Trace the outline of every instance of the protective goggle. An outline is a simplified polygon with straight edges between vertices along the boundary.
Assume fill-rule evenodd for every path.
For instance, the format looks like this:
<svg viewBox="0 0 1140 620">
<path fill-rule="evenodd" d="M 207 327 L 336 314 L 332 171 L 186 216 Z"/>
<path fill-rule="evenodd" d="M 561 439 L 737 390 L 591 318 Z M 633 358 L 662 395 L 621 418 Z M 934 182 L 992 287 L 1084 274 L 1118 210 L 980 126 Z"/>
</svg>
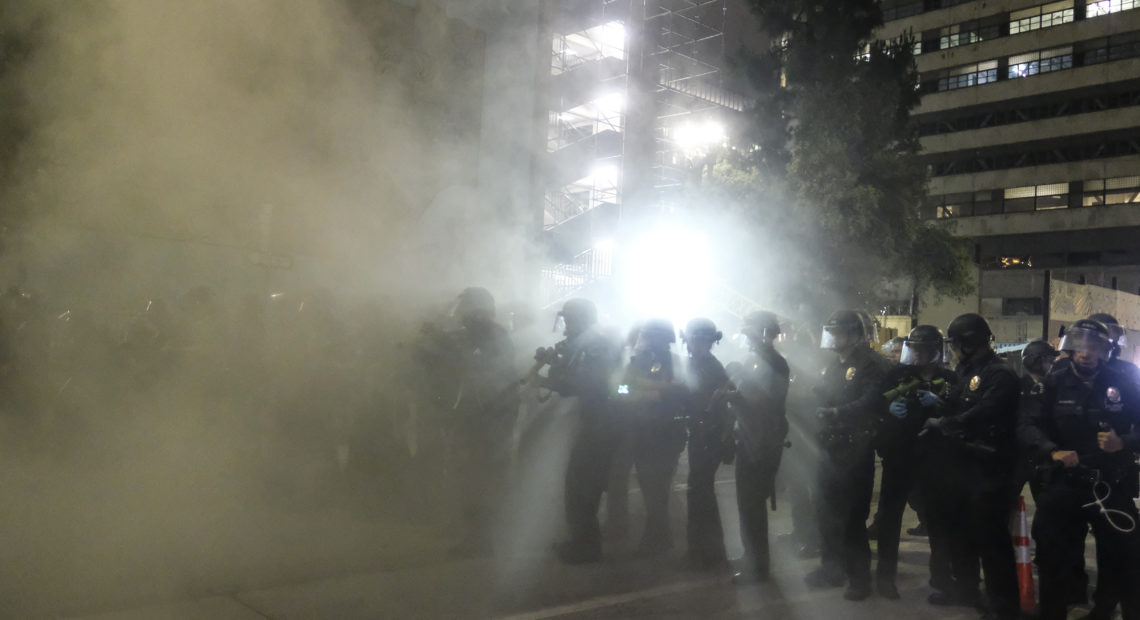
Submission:
<svg viewBox="0 0 1140 620">
<path fill-rule="evenodd" d="M 1058 347 L 1060 351 L 1092 353 L 1107 362 L 1112 346 L 1104 334 L 1097 331 L 1079 327 L 1068 328 L 1062 337 Z"/>
</svg>

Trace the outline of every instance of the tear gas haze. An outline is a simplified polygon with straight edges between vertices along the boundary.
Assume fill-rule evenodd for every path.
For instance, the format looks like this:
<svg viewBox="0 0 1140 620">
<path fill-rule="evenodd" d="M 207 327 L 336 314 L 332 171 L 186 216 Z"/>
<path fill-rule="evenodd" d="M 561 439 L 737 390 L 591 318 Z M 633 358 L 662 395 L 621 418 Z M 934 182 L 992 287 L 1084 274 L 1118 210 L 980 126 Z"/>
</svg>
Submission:
<svg viewBox="0 0 1140 620">
<path fill-rule="evenodd" d="M 0 72 L 6 97 L 18 102 L 20 146 L 5 164 L 3 254 L 5 343 L 2 472 L 5 510 L 0 527 L 9 537 L 0 556 L 0 617 L 87 611 L 275 583 L 408 561 L 448 543 L 426 532 L 448 519 L 419 518 L 436 511 L 413 466 L 416 445 L 408 403 L 400 398 L 417 321 L 443 312 L 457 290 L 475 280 L 513 293 L 516 259 L 529 251 L 506 204 L 491 218 L 477 185 L 483 105 L 483 34 L 430 3 L 274 0 L 175 2 L 49 1 L 0 3 L 0 31 L 21 53 Z"/>
</svg>

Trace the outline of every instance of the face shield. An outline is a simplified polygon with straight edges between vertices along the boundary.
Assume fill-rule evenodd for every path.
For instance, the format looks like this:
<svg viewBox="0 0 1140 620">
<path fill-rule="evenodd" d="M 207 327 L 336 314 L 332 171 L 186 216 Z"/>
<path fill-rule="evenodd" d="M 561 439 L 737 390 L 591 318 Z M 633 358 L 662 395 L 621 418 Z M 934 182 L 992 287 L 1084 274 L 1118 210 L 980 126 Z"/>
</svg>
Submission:
<svg viewBox="0 0 1140 620">
<path fill-rule="evenodd" d="M 1092 368 L 1108 360 L 1112 346 L 1105 335 L 1095 330 L 1082 327 L 1071 327 L 1065 331 L 1058 348 L 1062 351 L 1069 353 L 1075 363 L 1085 368 Z"/>
<path fill-rule="evenodd" d="M 755 347 L 762 344 L 767 345 L 772 345 L 781 339 L 782 334 L 779 328 L 771 328 L 767 327 L 758 329 L 754 328 L 746 328 L 743 332 L 751 346 Z"/>
<path fill-rule="evenodd" d="M 820 348 L 827 350 L 838 350 L 843 349 L 851 344 L 852 338 L 848 330 L 838 326 L 829 327 L 825 326 L 822 331 L 820 342 Z"/>
<path fill-rule="evenodd" d="M 902 346 L 901 356 L 899 362 L 900 364 L 910 366 L 923 366 L 940 362 L 943 358 L 942 347 L 931 343 L 915 343 L 905 342 Z"/>
</svg>

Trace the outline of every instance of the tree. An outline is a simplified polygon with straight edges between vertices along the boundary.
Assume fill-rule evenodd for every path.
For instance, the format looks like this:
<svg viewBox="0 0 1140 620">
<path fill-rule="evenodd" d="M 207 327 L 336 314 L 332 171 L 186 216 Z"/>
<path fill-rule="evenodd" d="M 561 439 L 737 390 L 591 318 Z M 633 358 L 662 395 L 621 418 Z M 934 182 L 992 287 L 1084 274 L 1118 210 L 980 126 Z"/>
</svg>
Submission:
<svg viewBox="0 0 1140 620">
<path fill-rule="evenodd" d="M 908 288 L 912 315 L 917 314 L 917 293 L 932 287 L 937 294 L 959 297 L 971 292 L 969 244 L 921 216 L 927 196 L 927 170 L 921 159 L 917 126 L 910 115 L 921 99 L 910 37 L 888 43 L 873 40 L 873 30 L 882 23 L 877 0 L 751 0 L 751 5 L 771 43 L 766 53 L 740 56 L 735 67 L 749 82 L 756 100 L 737 136 L 740 144 L 755 146 L 732 151 L 705 188 L 709 195 L 755 225 L 775 230 L 781 257 L 795 264 L 800 284 L 786 278 L 784 294 L 796 306 L 828 308 L 840 305 L 869 308 L 899 297 L 900 284 Z"/>
</svg>

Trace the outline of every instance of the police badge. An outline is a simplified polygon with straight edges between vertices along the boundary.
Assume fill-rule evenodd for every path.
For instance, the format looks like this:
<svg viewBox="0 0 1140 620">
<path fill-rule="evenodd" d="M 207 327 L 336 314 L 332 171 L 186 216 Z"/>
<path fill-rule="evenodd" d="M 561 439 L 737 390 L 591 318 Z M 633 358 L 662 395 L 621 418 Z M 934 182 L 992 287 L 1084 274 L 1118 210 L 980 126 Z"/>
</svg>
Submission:
<svg viewBox="0 0 1140 620">
<path fill-rule="evenodd" d="M 1114 387 L 1108 387 L 1106 394 L 1108 402 L 1113 404 L 1121 402 L 1121 394 L 1118 388 Z"/>
<path fill-rule="evenodd" d="M 855 367 L 849 367 L 846 372 L 845 377 L 846 381 L 851 381 L 855 377 L 856 371 Z"/>
<path fill-rule="evenodd" d="M 980 376 L 975 376 L 971 378 L 968 386 L 970 391 L 977 391 L 981 384 L 981 380 Z"/>
</svg>

